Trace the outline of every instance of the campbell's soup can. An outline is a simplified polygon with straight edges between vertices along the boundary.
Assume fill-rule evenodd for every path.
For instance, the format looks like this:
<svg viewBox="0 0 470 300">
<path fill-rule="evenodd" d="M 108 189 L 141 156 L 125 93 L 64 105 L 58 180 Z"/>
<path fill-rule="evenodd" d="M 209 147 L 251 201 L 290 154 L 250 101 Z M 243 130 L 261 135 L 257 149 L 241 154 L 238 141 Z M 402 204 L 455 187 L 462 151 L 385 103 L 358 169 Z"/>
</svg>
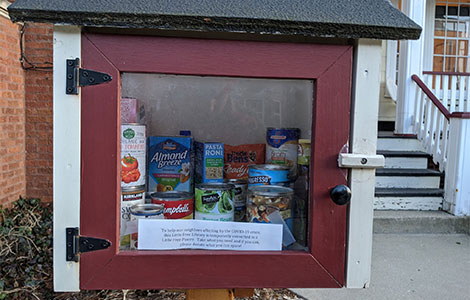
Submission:
<svg viewBox="0 0 470 300">
<path fill-rule="evenodd" d="M 264 164 L 262 165 L 253 165 L 249 166 L 249 170 L 248 187 L 260 185 L 269 185 L 290 186 L 292 181 L 290 179 L 290 170 L 288 166 L 271 164 Z"/>
<path fill-rule="evenodd" d="M 267 128 L 266 139 L 267 144 L 266 149 L 266 163 L 272 164 L 285 165 L 289 167 L 289 176 L 292 181 L 297 177 L 298 144 L 298 142 L 300 135 L 300 129 L 296 128 L 274 128 L 270 127 Z"/>
<path fill-rule="evenodd" d="M 144 185 L 138 186 L 123 188 L 121 190 L 121 199 L 120 203 L 121 209 L 120 232 L 120 249 L 128 249 L 130 246 L 130 235 L 129 231 L 131 226 L 132 216 L 130 210 L 131 207 L 138 204 L 145 204 L 145 187 Z"/>
<path fill-rule="evenodd" d="M 195 189 L 195 219 L 203 220 L 224 221 L 234 221 L 234 191 L 235 187 L 233 184 L 225 183 L 208 183 L 197 185 Z"/>
<path fill-rule="evenodd" d="M 163 205 L 159 204 L 147 204 L 139 204 L 135 205 L 130 208 L 131 220 L 138 222 L 138 219 L 164 219 L 163 211 L 164 209 Z M 131 233 L 130 246 L 130 250 L 136 250 L 138 247 L 138 233 Z"/>
<path fill-rule="evenodd" d="M 234 205 L 234 222 L 246 222 L 246 203 L 247 191 L 248 181 L 243 179 L 225 179 L 224 182 L 234 185 L 233 201 Z"/>
<path fill-rule="evenodd" d="M 140 186 L 145 185 L 146 177 L 146 126 L 139 124 L 121 124 L 121 159 L 120 163 L 121 167 L 121 187 L 124 188 L 134 186 Z"/>
<path fill-rule="evenodd" d="M 193 219 L 194 202 L 194 198 L 192 193 L 187 192 L 173 191 L 167 192 L 155 192 L 150 194 L 151 202 L 157 204 L 162 204 L 164 207 L 164 219 Z"/>
</svg>

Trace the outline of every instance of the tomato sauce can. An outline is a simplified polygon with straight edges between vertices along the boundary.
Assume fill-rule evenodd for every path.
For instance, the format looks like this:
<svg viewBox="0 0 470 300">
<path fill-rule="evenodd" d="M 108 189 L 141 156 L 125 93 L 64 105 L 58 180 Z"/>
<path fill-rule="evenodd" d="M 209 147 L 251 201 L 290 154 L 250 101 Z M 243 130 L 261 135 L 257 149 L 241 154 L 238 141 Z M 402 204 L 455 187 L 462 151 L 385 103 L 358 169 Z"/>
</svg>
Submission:
<svg viewBox="0 0 470 300">
<path fill-rule="evenodd" d="M 172 191 L 167 192 L 155 192 L 150 194 L 151 202 L 156 204 L 160 204 L 164 206 L 164 219 L 193 219 L 194 203 L 194 198 L 192 193 L 186 192 Z"/>
<path fill-rule="evenodd" d="M 164 209 L 163 205 L 159 204 L 138 204 L 130 207 L 131 219 L 133 221 L 138 221 L 138 219 L 164 219 L 163 213 Z M 130 241 L 130 250 L 136 250 L 138 245 L 138 233 L 132 233 Z"/>
<path fill-rule="evenodd" d="M 234 185 L 234 196 L 233 200 L 234 206 L 234 222 L 246 222 L 246 203 L 247 189 L 248 181 L 243 179 L 225 179 L 224 182 Z"/>
<path fill-rule="evenodd" d="M 124 188 L 135 186 L 140 186 L 145 185 L 146 179 L 146 126 L 141 124 L 121 124 L 121 159 L 120 163 L 121 167 L 121 187 Z"/>
<path fill-rule="evenodd" d="M 135 205 L 145 203 L 145 186 L 144 185 L 140 186 L 136 186 L 123 188 L 121 190 L 121 200 L 120 204 L 121 208 L 120 234 L 120 249 L 128 249 L 130 245 L 130 234 L 125 234 L 128 232 L 128 228 L 132 219 L 130 208 Z"/>
<path fill-rule="evenodd" d="M 260 185 L 271 185 L 290 186 L 291 182 L 289 175 L 290 170 L 288 166 L 279 165 L 271 164 L 266 164 L 262 165 L 253 165 L 249 166 L 249 170 L 248 187 Z"/>
<path fill-rule="evenodd" d="M 197 185 L 195 189 L 195 219 L 203 220 L 224 221 L 234 221 L 234 193 L 235 187 L 233 184 L 225 183 L 208 183 Z"/>
<path fill-rule="evenodd" d="M 297 176 L 298 145 L 298 141 L 300 136 L 300 129 L 296 128 L 274 128 L 270 127 L 267 128 L 266 139 L 267 144 L 266 149 L 266 163 L 272 164 L 287 165 L 290 171 L 289 176 L 293 181 Z"/>
</svg>

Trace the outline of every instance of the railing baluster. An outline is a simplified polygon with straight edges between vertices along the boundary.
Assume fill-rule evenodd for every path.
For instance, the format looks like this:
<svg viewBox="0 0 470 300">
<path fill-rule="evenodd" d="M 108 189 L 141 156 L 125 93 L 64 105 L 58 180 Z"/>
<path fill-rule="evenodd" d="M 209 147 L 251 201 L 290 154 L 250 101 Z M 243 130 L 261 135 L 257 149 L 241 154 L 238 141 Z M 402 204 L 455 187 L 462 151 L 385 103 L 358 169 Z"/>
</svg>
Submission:
<svg viewBox="0 0 470 300">
<path fill-rule="evenodd" d="M 440 99 L 442 104 L 448 109 L 449 109 L 450 102 L 449 99 L 449 76 L 447 75 L 443 75 L 443 92 L 442 99 Z"/>
<path fill-rule="evenodd" d="M 456 88 L 457 82 L 457 78 L 456 76 L 452 76 L 451 79 L 451 96 L 450 101 L 449 112 L 452 113 L 455 111 L 456 107 L 456 102 L 457 86 Z"/>
<path fill-rule="evenodd" d="M 436 123 L 437 107 L 431 104 L 430 102 L 430 114 L 431 120 L 430 118 L 429 135 L 429 142 L 428 142 L 426 150 L 427 150 L 427 153 L 432 153 L 432 151 L 435 141 L 437 137 L 436 130 Z"/>
<path fill-rule="evenodd" d="M 442 114 L 437 111 L 436 112 L 437 119 L 436 122 L 436 126 L 434 144 L 432 150 L 433 161 L 437 164 L 440 160 L 440 147 L 439 149 L 441 142 L 442 144 L 441 137 L 441 132 L 443 125 L 443 120 L 444 118 Z"/>
<path fill-rule="evenodd" d="M 464 111 L 464 107 L 465 101 L 464 102 L 465 88 L 465 81 L 466 81 L 464 76 L 458 76 L 460 77 L 459 82 L 459 91 L 458 106 L 456 109 L 456 111 Z"/>
<path fill-rule="evenodd" d="M 470 112 L 470 76 L 466 76 L 466 93 L 465 108 L 465 112 Z"/>
<path fill-rule="evenodd" d="M 425 149 L 427 149 L 430 141 L 430 134 L 429 132 L 430 128 L 431 105 L 431 101 L 428 100 L 426 96 L 426 100 L 424 114 L 424 128 L 423 137 L 424 145 Z"/>
<path fill-rule="evenodd" d="M 423 127 L 424 115 L 425 99 L 425 95 L 421 90 L 420 95 L 419 105 L 418 114 L 419 117 L 418 122 L 418 129 L 417 133 L 418 139 L 422 140 L 423 138 Z"/>
<path fill-rule="evenodd" d="M 442 149 L 441 147 L 442 154 L 442 158 L 440 164 L 439 162 L 439 167 L 440 171 L 444 171 L 447 161 L 447 150 L 448 138 L 449 120 L 445 119 L 444 122 L 443 134 L 442 141 Z"/>
<path fill-rule="evenodd" d="M 416 85 L 415 98 L 414 108 L 413 125 L 413 130 L 414 134 L 418 134 L 419 128 L 419 116 L 420 118 L 419 108 L 421 103 L 420 98 L 422 97 L 423 93 L 419 87 L 419 86 Z"/>
<path fill-rule="evenodd" d="M 435 86 L 434 93 L 438 99 L 442 102 L 442 93 L 443 91 L 441 87 L 442 76 L 440 75 L 435 75 Z"/>
</svg>

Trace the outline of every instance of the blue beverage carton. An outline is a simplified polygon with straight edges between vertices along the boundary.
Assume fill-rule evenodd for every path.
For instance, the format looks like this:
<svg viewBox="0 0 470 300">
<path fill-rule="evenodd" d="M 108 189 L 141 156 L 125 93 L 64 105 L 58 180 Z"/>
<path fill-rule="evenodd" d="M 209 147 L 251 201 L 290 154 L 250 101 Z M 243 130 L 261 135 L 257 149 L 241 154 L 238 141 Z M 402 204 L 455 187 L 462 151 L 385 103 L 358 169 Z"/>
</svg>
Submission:
<svg viewBox="0 0 470 300">
<path fill-rule="evenodd" d="M 192 168 L 191 161 L 192 141 L 192 137 L 178 136 L 173 137 L 169 136 L 155 136 L 148 139 L 148 166 L 149 170 L 148 191 L 152 192 L 156 191 L 161 192 L 174 190 L 179 191 L 192 192 Z"/>
<path fill-rule="evenodd" d="M 208 142 L 200 142 L 194 141 L 195 157 L 195 181 L 197 184 L 202 183 L 206 183 L 223 182 L 224 149 L 224 143 Z"/>
</svg>

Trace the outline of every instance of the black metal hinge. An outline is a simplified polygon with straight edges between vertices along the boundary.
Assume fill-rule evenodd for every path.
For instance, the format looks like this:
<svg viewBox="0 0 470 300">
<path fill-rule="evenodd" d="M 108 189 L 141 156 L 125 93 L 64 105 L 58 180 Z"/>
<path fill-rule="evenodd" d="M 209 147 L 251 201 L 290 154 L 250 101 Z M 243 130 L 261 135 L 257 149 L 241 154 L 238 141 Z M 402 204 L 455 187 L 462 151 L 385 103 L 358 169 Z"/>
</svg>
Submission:
<svg viewBox="0 0 470 300">
<path fill-rule="evenodd" d="M 95 85 L 108 82 L 112 80 L 112 77 L 108 74 L 91 70 L 84 69 L 80 68 L 80 58 L 74 59 L 66 59 L 66 94 L 71 94 L 78 95 L 78 87 L 88 86 Z"/>
<path fill-rule="evenodd" d="M 111 242 L 107 240 L 98 238 L 88 237 L 84 237 L 79 235 L 79 227 L 66 227 L 66 261 L 73 261 L 78 262 L 80 253 L 100 250 L 105 249 L 111 246 Z"/>
</svg>

